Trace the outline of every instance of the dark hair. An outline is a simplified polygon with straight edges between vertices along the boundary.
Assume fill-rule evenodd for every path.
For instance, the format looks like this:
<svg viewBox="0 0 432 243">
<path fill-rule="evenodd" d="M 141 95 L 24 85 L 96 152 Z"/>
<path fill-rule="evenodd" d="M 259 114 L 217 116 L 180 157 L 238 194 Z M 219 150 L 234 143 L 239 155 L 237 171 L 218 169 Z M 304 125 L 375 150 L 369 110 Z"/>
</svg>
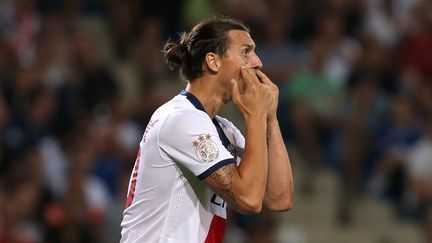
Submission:
<svg viewBox="0 0 432 243">
<path fill-rule="evenodd" d="M 249 32 L 249 28 L 244 25 L 241 21 L 225 16 L 219 16 L 199 23 L 188 33 L 184 32 L 181 34 L 179 42 L 168 40 L 164 47 L 163 51 L 167 62 L 171 70 L 178 71 L 182 79 L 191 81 L 199 77 L 203 72 L 202 67 L 205 56 L 207 53 L 212 52 L 222 55 L 225 53 L 229 46 L 229 39 L 226 33 L 231 30 L 241 30 Z"/>
</svg>

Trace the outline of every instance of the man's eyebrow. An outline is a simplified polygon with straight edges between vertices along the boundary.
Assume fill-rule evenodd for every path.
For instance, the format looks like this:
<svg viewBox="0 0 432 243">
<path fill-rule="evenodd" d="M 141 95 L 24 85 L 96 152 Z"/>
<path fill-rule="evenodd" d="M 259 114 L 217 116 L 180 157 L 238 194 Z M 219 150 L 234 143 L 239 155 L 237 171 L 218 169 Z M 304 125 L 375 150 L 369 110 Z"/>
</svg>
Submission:
<svg viewBox="0 0 432 243">
<path fill-rule="evenodd" d="M 253 49 L 251 50 L 255 49 L 256 45 L 255 47 L 255 44 L 243 44 L 242 47 L 247 47 L 249 49 Z"/>
</svg>

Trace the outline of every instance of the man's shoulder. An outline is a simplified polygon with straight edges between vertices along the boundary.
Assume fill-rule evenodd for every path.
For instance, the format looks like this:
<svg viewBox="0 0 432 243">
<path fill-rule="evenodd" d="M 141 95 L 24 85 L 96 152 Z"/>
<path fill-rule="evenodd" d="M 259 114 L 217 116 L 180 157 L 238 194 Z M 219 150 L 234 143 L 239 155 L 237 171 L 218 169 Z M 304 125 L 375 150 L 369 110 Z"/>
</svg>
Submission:
<svg viewBox="0 0 432 243">
<path fill-rule="evenodd" d="M 163 124 L 163 129 L 174 131 L 176 131 L 176 133 L 180 133 L 181 131 L 197 129 L 203 126 L 205 127 L 212 123 L 210 117 L 204 112 L 195 108 L 194 106 L 186 103 L 179 102 L 166 109 L 161 110 L 164 114 L 165 120 Z"/>
<path fill-rule="evenodd" d="M 199 112 L 197 112 L 198 110 L 193 107 L 188 100 L 183 97 L 185 96 L 178 95 L 173 97 L 173 98 L 162 105 L 154 111 L 153 116 L 163 116 L 170 117 L 174 116 L 178 118 L 184 116 L 199 116 Z"/>
</svg>

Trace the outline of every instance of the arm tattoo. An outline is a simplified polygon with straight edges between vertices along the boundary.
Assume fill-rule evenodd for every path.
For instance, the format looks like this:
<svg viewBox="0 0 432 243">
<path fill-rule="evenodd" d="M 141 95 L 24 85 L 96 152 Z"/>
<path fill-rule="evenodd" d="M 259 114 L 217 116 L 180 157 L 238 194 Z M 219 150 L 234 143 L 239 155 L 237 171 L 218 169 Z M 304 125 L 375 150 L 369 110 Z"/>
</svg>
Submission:
<svg viewBox="0 0 432 243">
<path fill-rule="evenodd" d="M 218 170 L 212 174 L 211 173 L 211 178 L 217 182 L 222 188 L 221 187 L 220 193 L 222 194 L 226 193 L 226 194 L 232 201 L 234 203 L 236 202 L 235 195 L 233 191 L 232 190 L 232 179 L 233 175 L 232 166 L 224 166 L 223 168 Z"/>
</svg>

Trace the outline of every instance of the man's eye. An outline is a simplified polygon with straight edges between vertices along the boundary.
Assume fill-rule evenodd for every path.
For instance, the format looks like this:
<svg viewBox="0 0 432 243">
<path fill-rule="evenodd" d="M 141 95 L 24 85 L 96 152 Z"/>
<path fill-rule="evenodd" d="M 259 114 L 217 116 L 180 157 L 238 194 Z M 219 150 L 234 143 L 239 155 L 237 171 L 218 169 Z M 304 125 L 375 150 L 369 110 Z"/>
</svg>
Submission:
<svg viewBox="0 0 432 243">
<path fill-rule="evenodd" d="M 246 55 L 250 52 L 248 51 L 250 50 L 246 49 L 242 51 L 244 52 L 242 53 L 244 56 L 248 56 Z"/>
</svg>

